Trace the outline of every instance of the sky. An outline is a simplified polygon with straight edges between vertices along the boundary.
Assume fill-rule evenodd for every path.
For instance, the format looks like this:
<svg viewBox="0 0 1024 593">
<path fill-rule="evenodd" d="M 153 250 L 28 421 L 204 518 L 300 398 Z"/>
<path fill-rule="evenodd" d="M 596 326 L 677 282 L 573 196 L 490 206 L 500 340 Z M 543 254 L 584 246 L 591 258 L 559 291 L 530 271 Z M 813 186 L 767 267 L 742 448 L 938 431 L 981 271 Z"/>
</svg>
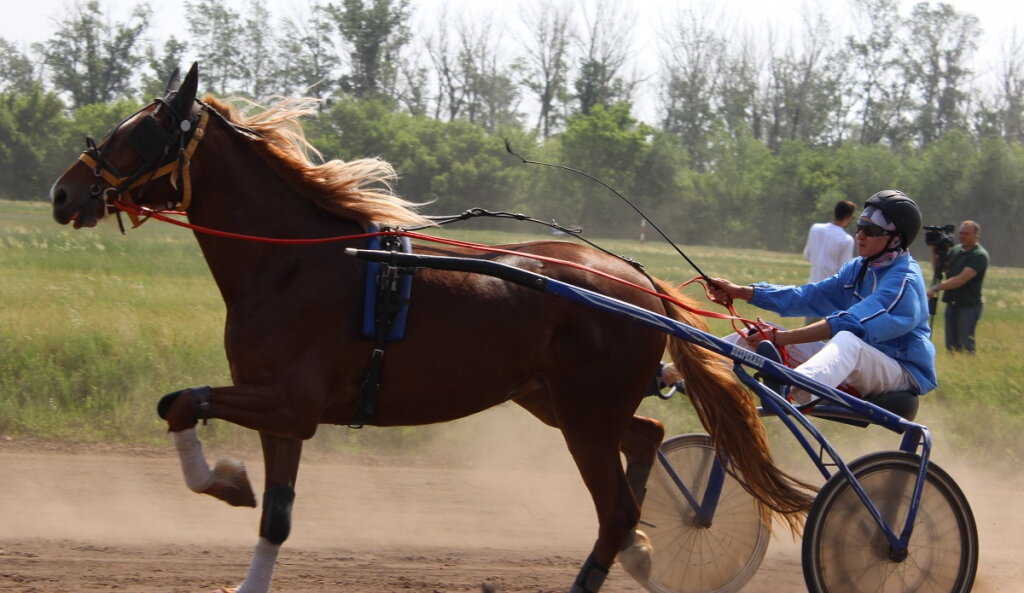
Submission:
<svg viewBox="0 0 1024 593">
<path fill-rule="evenodd" d="M 667 15 L 689 6 L 712 5 L 739 21 L 755 25 L 766 22 L 784 26 L 797 26 L 805 5 L 825 7 L 838 16 L 846 12 L 847 0 L 698 0 L 621 0 L 638 13 L 638 40 L 651 39 L 650 30 Z M 73 4 L 73 0 L 0 0 L 4 18 L 0 19 L 0 35 L 7 40 L 26 43 L 45 39 L 55 29 L 54 22 Z M 980 18 L 985 34 L 985 45 L 1001 40 L 1014 31 L 1024 32 L 1024 2 L 1012 0 L 944 0 L 960 11 L 974 14 Z M 430 14 L 443 4 L 448 4 L 453 12 L 466 11 L 472 14 L 503 14 L 506 21 L 515 17 L 513 13 L 522 2 L 515 0 L 412 0 L 412 4 L 421 17 Z M 185 9 L 183 1 L 166 2 L 150 1 L 154 11 L 153 28 L 168 35 L 178 30 L 180 38 L 187 31 L 184 18 Z M 300 14 L 307 4 L 307 0 L 267 0 L 271 12 L 277 16 Z M 99 0 L 108 13 L 124 18 L 138 2 L 134 0 Z M 902 0 L 901 7 L 906 14 L 917 0 Z M 227 5 L 237 8 L 243 5 L 242 0 L 224 0 Z"/>
<path fill-rule="evenodd" d="M 650 24 L 679 9 L 703 2 L 707 5 L 713 5 L 742 21 L 784 23 L 797 23 L 804 4 L 820 5 L 837 14 L 846 12 L 846 0 L 717 0 L 713 2 L 706 0 L 621 0 L 640 14 L 645 24 Z M 74 0 L 0 0 L 4 17 L 0 22 L 0 36 L 10 40 L 29 42 L 46 38 L 54 29 L 53 21 L 61 17 Z M 1024 3 L 1011 0 L 944 0 L 961 11 L 974 14 L 980 18 L 987 37 L 999 36 L 1013 29 L 1024 30 Z M 429 12 L 445 2 L 455 9 L 463 9 L 478 13 L 509 13 L 522 3 L 515 0 L 412 0 L 412 4 L 420 12 Z M 154 14 L 154 29 L 172 32 L 176 29 L 184 29 L 184 1 L 170 2 L 150 1 Z M 267 0 L 272 13 L 279 16 L 300 12 L 307 4 L 306 0 Z M 126 15 L 137 2 L 133 0 L 99 0 L 109 13 L 116 15 Z M 908 12 L 916 0 L 902 0 L 901 5 L 904 12 Z M 236 8 L 242 5 L 241 0 L 223 0 L 228 5 Z"/>
<path fill-rule="evenodd" d="M 620 0 L 636 14 L 633 51 L 638 63 L 638 75 L 652 77 L 658 70 L 658 34 L 663 24 L 682 9 L 708 7 L 725 16 L 728 23 L 735 24 L 756 36 L 771 27 L 775 31 L 796 36 L 802 29 L 802 16 L 808 7 L 824 7 L 832 23 L 842 27 L 848 11 L 848 0 Z M 979 76 L 992 78 L 1007 45 L 1014 36 L 1024 37 L 1024 0 L 945 0 L 959 11 L 973 14 L 979 18 L 983 32 L 980 49 L 972 65 Z M 74 0 L 0 0 L 3 16 L 0 20 L 0 36 L 25 50 L 30 43 L 47 39 L 56 29 L 55 22 L 74 5 Z M 450 16 L 464 14 L 472 21 L 489 17 L 496 23 L 508 23 L 512 26 L 521 22 L 517 7 L 539 0 L 411 0 L 414 11 L 413 27 L 418 30 L 431 29 L 436 25 L 436 15 L 442 5 L 447 5 Z M 184 2 L 180 0 L 166 2 L 151 0 L 150 5 L 153 10 L 152 35 L 159 42 L 171 35 L 187 39 Z M 267 0 L 269 11 L 278 19 L 285 16 L 295 18 L 303 14 L 309 0 Z M 100 0 L 102 8 L 117 21 L 125 21 L 137 0 Z M 901 12 L 907 15 L 917 0 L 900 0 Z M 237 10 L 244 5 L 243 0 L 222 0 Z M 517 44 L 514 30 L 502 40 Z M 639 103 L 638 110 L 654 109 Z"/>
</svg>

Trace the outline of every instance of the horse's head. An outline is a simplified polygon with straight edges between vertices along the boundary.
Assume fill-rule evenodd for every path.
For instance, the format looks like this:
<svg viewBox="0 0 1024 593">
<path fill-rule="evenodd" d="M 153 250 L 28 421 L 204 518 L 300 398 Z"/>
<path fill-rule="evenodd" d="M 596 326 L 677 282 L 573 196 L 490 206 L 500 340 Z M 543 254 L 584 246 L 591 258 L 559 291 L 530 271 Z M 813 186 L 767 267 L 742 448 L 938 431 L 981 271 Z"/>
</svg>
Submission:
<svg viewBox="0 0 1024 593">
<path fill-rule="evenodd" d="M 188 159 L 202 135 L 200 120 L 205 111 L 196 100 L 198 69 L 195 63 L 180 83 L 177 71 L 170 79 L 164 96 L 121 122 L 98 144 L 90 137 L 86 138 L 87 149 L 56 181 L 49 192 L 55 219 L 60 225 L 74 221 L 75 228 L 95 226 L 100 219 L 115 208 L 115 201 L 127 202 L 159 209 L 179 206 L 189 196 L 178 179 L 187 175 Z"/>
</svg>

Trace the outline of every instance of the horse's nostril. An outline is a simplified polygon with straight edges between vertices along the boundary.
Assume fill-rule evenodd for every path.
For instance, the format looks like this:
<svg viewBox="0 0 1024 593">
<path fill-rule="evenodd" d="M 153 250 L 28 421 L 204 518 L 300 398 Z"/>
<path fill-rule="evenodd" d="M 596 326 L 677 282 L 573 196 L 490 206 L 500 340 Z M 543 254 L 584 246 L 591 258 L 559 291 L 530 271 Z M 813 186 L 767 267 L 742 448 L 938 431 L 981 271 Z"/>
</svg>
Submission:
<svg viewBox="0 0 1024 593">
<path fill-rule="evenodd" d="M 64 205 L 67 200 L 67 195 L 66 191 L 62 188 L 54 188 L 51 192 L 51 203 L 55 206 L 59 207 Z"/>
</svg>

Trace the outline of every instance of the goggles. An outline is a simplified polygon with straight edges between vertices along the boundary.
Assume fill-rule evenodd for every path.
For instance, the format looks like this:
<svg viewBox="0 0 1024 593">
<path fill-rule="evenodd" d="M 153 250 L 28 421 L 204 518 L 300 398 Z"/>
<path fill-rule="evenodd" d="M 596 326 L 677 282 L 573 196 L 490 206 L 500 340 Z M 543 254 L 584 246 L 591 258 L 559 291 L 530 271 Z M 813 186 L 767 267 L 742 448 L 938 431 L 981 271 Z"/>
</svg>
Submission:
<svg viewBox="0 0 1024 593">
<path fill-rule="evenodd" d="M 875 224 L 869 220 L 863 219 L 858 219 L 857 224 L 857 231 L 862 233 L 868 237 L 876 237 L 886 235 L 890 235 L 894 233 L 894 231 L 890 231 L 882 227 Z"/>
</svg>

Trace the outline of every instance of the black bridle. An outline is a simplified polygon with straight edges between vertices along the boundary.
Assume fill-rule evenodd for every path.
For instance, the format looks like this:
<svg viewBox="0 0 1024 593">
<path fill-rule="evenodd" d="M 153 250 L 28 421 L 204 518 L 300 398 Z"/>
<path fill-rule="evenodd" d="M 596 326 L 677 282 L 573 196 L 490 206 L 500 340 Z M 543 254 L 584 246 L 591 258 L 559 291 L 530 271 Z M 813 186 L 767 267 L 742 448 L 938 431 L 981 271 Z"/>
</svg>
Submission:
<svg viewBox="0 0 1024 593">
<path fill-rule="evenodd" d="M 180 191 L 180 198 L 165 205 L 167 209 L 186 210 L 191 198 L 191 186 L 189 174 L 190 159 L 203 136 L 210 109 L 206 104 L 197 101 L 199 108 L 186 115 L 180 114 L 165 98 L 158 98 L 153 103 L 125 119 L 98 145 L 92 137 L 86 137 L 87 148 L 78 159 L 90 169 L 98 180 L 90 188 L 91 197 L 102 200 L 109 209 L 115 201 L 122 200 L 135 204 L 131 193 L 137 189 L 139 196 L 151 182 L 169 174 L 171 186 Z M 108 159 L 110 141 L 119 129 L 131 120 L 136 120 L 126 135 L 126 140 L 142 159 L 142 163 L 126 175 Z M 166 128 L 156 117 L 163 110 L 170 118 L 170 129 Z M 135 227 L 142 223 L 137 216 L 128 212 Z M 108 187 L 103 188 L 99 181 L 104 181 Z M 154 104 L 156 108 L 146 113 Z M 179 188 L 178 179 L 183 181 Z"/>
</svg>

